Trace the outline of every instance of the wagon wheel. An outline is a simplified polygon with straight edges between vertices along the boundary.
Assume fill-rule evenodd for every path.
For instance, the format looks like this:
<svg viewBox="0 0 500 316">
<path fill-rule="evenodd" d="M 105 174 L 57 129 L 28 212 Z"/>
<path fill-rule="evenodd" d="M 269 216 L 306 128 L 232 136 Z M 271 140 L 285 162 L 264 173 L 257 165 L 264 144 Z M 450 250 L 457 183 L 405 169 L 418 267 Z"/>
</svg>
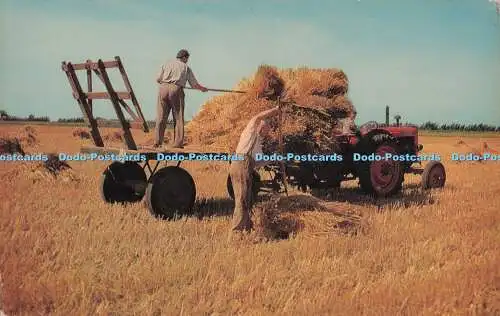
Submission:
<svg viewBox="0 0 500 316">
<path fill-rule="evenodd" d="M 443 187 L 446 181 L 446 174 L 445 169 L 443 164 L 437 161 L 432 161 L 426 165 L 422 174 L 422 186 L 424 189 L 441 188 Z"/>
<path fill-rule="evenodd" d="M 261 187 L 261 178 L 258 172 L 257 171 L 253 171 L 252 176 L 252 200 L 255 201 L 257 197 Z M 234 200 L 234 192 L 230 175 L 228 175 L 226 183 L 228 193 L 230 197 L 230 198 Z"/>
<path fill-rule="evenodd" d="M 146 190 L 146 203 L 151 214 L 156 217 L 163 219 L 173 219 L 180 216 L 191 213 L 196 197 L 196 189 L 194 181 L 190 174 L 185 170 L 179 167 L 171 166 L 162 168 L 151 177 Z"/>
<path fill-rule="evenodd" d="M 403 165 L 401 162 L 391 159 L 387 160 L 374 161 L 366 162 L 362 162 L 359 168 L 359 180 L 361 188 L 367 193 L 376 195 L 382 197 L 387 197 L 398 193 L 402 188 L 402 184 L 404 180 L 404 170 Z M 386 153 L 390 153 L 396 156 L 399 152 L 396 142 L 391 136 L 382 134 L 380 135 L 376 135 L 369 143 L 365 144 L 362 153 L 367 154 L 375 153 L 375 154 L 383 157 Z"/>
<path fill-rule="evenodd" d="M 100 193 L 101 197 L 105 202 L 112 203 L 136 202 L 141 201 L 144 195 L 147 182 L 147 177 L 142 167 L 138 163 L 129 161 L 123 163 L 117 161 L 108 166 L 101 176 L 100 187 Z"/>
</svg>

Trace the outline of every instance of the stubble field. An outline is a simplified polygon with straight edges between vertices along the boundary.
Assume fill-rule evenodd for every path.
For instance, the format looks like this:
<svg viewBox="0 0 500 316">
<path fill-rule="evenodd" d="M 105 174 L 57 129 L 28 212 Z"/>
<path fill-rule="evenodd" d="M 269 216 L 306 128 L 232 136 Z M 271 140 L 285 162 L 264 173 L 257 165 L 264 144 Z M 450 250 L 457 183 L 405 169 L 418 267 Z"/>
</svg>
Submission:
<svg viewBox="0 0 500 316">
<path fill-rule="evenodd" d="M 500 150 L 500 135 L 489 134 L 482 137 L 453 136 L 449 137 L 423 136 L 424 152 L 441 154 L 447 169 L 447 182 L 444 190 L 422 191 L 419 187 L 420 176 L 407 176 L 402 194 L 394 198 L 377 200 L 361 195 L 355 182 L 348 182 L 325 203 L 296 192 L 281 200 L 284 206 L 274 220 L 283 231 L 290 234 L 288 238 L 264 240 L 255 234 L 238 238 L 228 238 L 232 202 L 228 198 L 225 186 L 227 163 L 185 163 L 196 182 L 198 198 L 195 216 L 170 222 L 152 218 L 143 203 L 124 206 L 106 204 L 100 200 L 98 190 L 99 175 L 107 164 L 102 162 L 70 162 L 75 178 L 68 181 L 32 178 L 21 162 L 0 162 L 1 187 L 0 238 L 0 309 L 8 315 L 203 315 L 243 314 L 250 315 L 500 315 L 500 162 L 450 162 L 450 152 L 466 153 L 486 142 L 492 148 Z M 38 143 L 24 149 L 28 152 L 78 152 L 81 144 L 91 142 L 72 137 L 72 127 L 35 126 Z M 14 135 L 22 128 L 18 125 L 2 125 L 2 131 Z M 135 131 L 138 143 L 145 141 L 147 136 Z"/>
</svg>

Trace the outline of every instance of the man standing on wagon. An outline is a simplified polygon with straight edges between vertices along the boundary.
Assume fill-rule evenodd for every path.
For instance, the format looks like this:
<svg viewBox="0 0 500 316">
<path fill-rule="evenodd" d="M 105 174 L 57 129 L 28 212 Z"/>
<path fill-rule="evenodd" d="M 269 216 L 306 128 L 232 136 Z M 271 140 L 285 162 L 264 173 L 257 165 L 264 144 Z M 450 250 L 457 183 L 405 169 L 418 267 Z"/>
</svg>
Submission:
<svg viewBox="0 0 500 316">
<path fill-rule="evenodd" d="M 175 126 L 174 137 L 174 148 L 183 148 L 184 140 L 184 109 L 185 105 L 184 100 L 185 99 L 184 88 L 188 81 L 192 88 L 198 89 L 204 92 L 209 90 L 198 83 L 191 69 L 187 64 L 190 55 L 187 50 L 181 49 L 178 53 L 175 60 L 169 61 L 162 65 L 161 69 L 157 76 L 156 80 L 159 85 L 159 90 L 157 102 L 157 114 L 155 132 L 155 148 L 161 147 L 163 143 L 165 130 L 167 125 L 167 120 L 171 110 L 172 112 Z"/>
</svg>

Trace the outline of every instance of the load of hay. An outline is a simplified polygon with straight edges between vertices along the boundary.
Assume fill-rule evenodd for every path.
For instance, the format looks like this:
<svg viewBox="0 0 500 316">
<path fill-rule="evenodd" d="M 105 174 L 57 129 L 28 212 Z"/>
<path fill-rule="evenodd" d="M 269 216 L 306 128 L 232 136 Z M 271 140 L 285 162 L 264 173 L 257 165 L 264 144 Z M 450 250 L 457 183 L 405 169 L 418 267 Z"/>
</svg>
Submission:
<svg viewBox="0 0 500 316">
<path fill-rule="evenodd" d="M 336 145 L 331 136 L 343 128 L 342 123 L 343 118 L 355 116 L 355 110 L 353 105 L 346 95 L 348 91 L 348 78 L 342 70 L 336 69 L 311 69 L 307 68 L 287 69 L 280 70 L 271 66 L 264 65 L 259 67 L 253 78 L 243 79 L 235 89 L 249 92 L 244 94 L 236 94 L 230 93 L 215 97 L 203 105 L 201 110 L 186 127 L 188 137 L 196 144 L 221 148 L 231 151 L 235 150 L 241 133 L 250 119 L 258 113 L 276 106 L 278 98 L 283 102 L 283 124 L 281 128 L 284 140 L 284 148 L 285 152 L 304 153 L 330 153 L 336 150 Z M 270 121 L 272 128 L 270 140 L 264 143 L 264 152 L 278 152 L 278 126 L 277 117 Z"/>
</svg>

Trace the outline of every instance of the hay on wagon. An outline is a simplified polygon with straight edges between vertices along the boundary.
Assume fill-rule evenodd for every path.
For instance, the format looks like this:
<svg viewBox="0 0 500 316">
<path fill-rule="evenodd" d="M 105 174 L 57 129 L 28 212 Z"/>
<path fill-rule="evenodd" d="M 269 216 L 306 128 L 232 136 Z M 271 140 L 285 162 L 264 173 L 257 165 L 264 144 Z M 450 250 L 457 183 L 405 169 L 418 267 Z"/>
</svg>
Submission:
<svg viewBox="0 0 500 316">
<path fill-rule="evenodd" d="M 251 78 L 245 78 L 236 86 L 236 90 L 243 90 L 249 92 L 245 94 L 226 94 L 212 98 L 202 106 L 201 110 L 186 127 L 188 137 L 196 144 L 210 146 L 222 147 L 232 151 L 236 148 L 240 135 L 250 118 L 262 111 L 276 106 L 278 98 L 283 102 L 283 123 L 281 127 L 284 139 L 284 149 L 288 152 L 331 152 L 335 150 L 335 143 L 332 135 L 343 130 L 342 119 L 355 117 L 356 112 L 352 103 L 347 96 L 348 88 L 348 78 L 342 70 L 336 69 L 312 69 L 303 67 L 295 69 L 281 69 L 263 64 Z M 275 119 L 270 122 L 272 127 L 271 138 L 264 145 L 264 151 L 271 152 L 277 151 L 278 129 L 278 123 Z M 301 107 L 293 106 L 294 103 Z"/>
</svg>

